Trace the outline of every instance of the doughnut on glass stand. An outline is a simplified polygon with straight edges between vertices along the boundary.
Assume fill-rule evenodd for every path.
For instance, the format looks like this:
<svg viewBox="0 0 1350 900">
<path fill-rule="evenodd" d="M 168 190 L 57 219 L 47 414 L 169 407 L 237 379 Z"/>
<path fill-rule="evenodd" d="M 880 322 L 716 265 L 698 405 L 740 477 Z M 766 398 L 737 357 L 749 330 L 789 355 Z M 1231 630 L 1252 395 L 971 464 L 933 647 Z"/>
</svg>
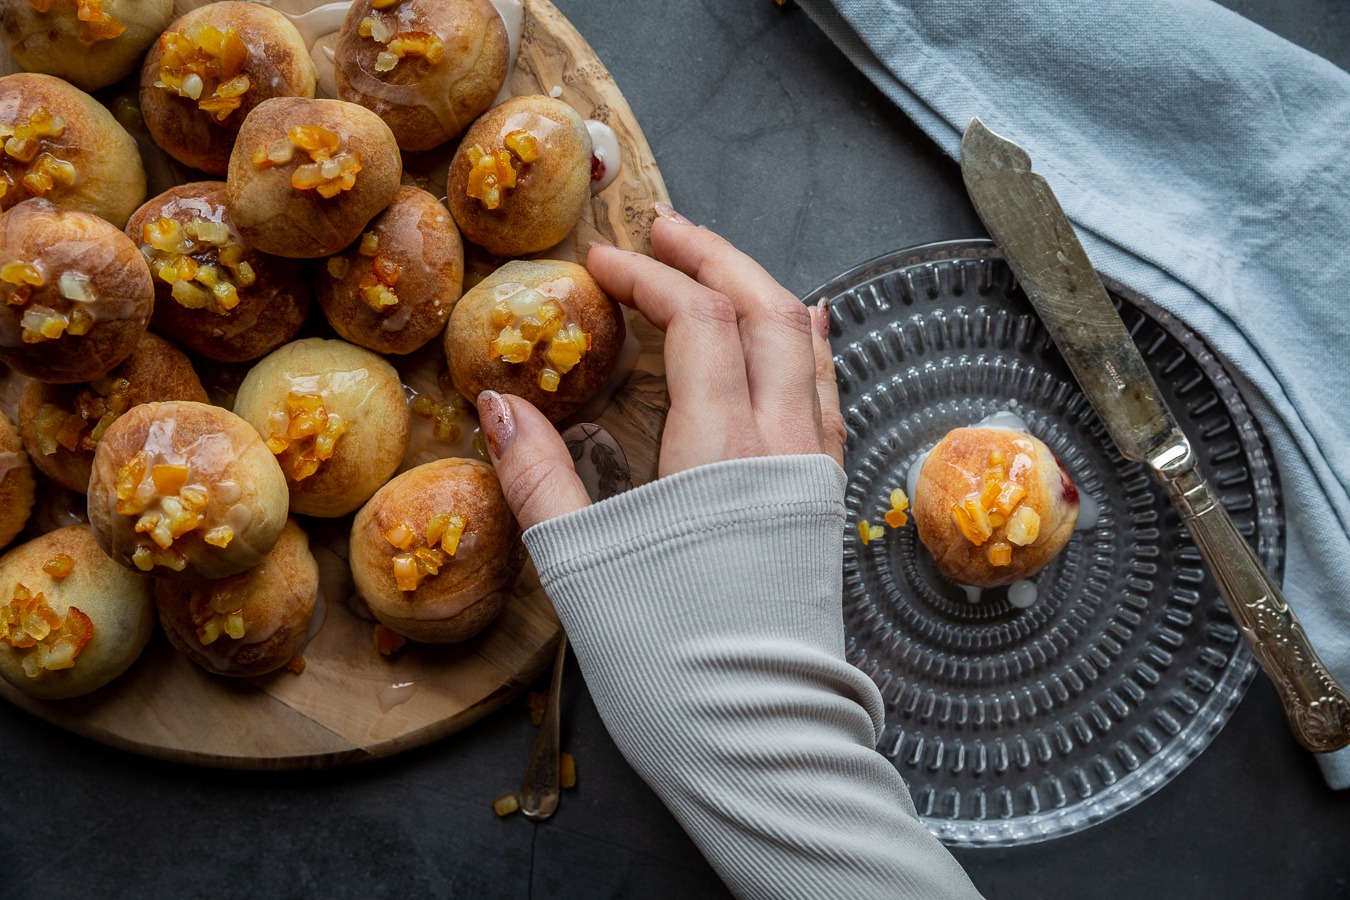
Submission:
<svg viewBox="0 0 1350 900">
<path fill-rule="evenodd" d="M 1133 806 L 1163 787 L 1214 739 L 1240 699 L 1257 668 L 1178 515 L 1147 469 L 1120 456 L 992 242 L 960 240 L 890 253 L 831 280 L 805 300 L 831 300 L 834 352 L 848 437 L 845 466 L 849 476 L 843 574 L 847 658 L 875 681 L 885 701 L 886 725 L 878 747 L 904 777 L 925 825 L 949 846 L 996 847 L 1041 841 L 1077 832 Z M 977 600 L 938 572 L 911 523 L 864 545 L 855 529 L 859 520 L 881 521 L 891 489 L 904 486 L 911 464 L 947 432 L 1001 411 L 1015 412 L 1056 453 L 1097 515 L 1094 526 L 1076 532 L 1066 549 L 1035 577 L 1037 600 L 1025 610 L 1009 604 L 1006 588 L 986 590 Z M 1267 569 L 1280 578 L 1284 533 L 1280 493 L 1267 442 L 1220 358 L 1186 326 L 1137 293 L 1104 278 L 1114 302 L 1223 501 Z"/>
</svg>

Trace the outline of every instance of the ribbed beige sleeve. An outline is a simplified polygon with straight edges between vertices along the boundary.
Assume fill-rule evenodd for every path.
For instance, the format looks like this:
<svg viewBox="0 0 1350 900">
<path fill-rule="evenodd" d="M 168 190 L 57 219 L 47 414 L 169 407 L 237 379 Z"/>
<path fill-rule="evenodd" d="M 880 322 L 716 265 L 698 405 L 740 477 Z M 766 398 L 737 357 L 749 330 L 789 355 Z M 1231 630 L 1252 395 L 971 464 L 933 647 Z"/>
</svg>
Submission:
<svg viewBox="0 0 1350 900">
<path fill-rule="evenodd" d="M 845 475 L 826 455 L 732 460 L 677 474 L 527 530 L 524 538 L 575 648 L 584 676 L 606 726 L 628 761 L 662 798 L 733 892 L 747 898 L 935 898 L 979 896 L 955 860 L 919 822 L 907 791 L 894 766 L 874 750 L 883 720 L 882 700 L 871 680 L 844 661 L 841 570 Z"/>
</svg>

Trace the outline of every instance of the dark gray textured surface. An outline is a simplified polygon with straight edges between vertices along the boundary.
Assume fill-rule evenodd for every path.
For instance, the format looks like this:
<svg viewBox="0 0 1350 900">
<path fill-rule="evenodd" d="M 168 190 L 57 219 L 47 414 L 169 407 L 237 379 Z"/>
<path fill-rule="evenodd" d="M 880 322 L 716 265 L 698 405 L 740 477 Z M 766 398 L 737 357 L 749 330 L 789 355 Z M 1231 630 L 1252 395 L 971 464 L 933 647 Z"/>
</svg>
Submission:
<svg viewBox="0 0 1350 900">
<path fill-rule="evenodd" d="M 534 732 L 518 703 L 457 736 L 390 760 L 344 771 L 266 776 L 191 769 L 130 756 L 77 738 L 0 703 L 0 896 L 11 898 L 85 896 L 338 897 L 449 896 L 503 898 L 720 896 L 721 885 L 662 806 L 625 764 L 605 734 L 574 667 L 569 678 L 564 743 L 577 757 L 581 784 L 547 825 L 492 815 L 490 799 L 517 788 Z M 983 233 L 962 191 L 958 169 L 861 77 L 799 11 L 764 0 L 555 0 L 604 60 L 642 122 L 677 209 L 728 236 L 799 294 L 866 259 L 898 247 Z M 1231 721 L 1201 758 L 1155 796 L 1129 812 L 1078 835 L 1031 847 L 958 854 L 988 897 L 1350 897 L 1350 796 L 1327 791 L 1311 758 L 1293 745 L 1269 683 L 1259 678 Z M 1350 7 L 1342 0 L 1231 0 L 1230 7 L 1344 67 L 1350 65 Z"/>
</svg>

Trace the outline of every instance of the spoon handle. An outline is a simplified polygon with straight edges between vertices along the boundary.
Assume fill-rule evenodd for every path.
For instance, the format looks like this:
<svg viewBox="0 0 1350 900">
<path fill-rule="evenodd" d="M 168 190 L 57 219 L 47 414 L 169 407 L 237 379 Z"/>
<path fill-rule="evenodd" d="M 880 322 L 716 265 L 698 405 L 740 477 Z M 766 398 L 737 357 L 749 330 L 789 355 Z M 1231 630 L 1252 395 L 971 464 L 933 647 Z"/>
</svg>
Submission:
<svg viewBox="0 0 1350 900">
<path fill-rule="evenodd" d="M 568 646 L 567 635 L 563 632 L 560 637 L 547 703 L 520 791 L 520 809 L 526 817 L 536 820 L 544 820 L 553 815 L 559 803 L 560 727 L 561 684 Z"/>
</svg>

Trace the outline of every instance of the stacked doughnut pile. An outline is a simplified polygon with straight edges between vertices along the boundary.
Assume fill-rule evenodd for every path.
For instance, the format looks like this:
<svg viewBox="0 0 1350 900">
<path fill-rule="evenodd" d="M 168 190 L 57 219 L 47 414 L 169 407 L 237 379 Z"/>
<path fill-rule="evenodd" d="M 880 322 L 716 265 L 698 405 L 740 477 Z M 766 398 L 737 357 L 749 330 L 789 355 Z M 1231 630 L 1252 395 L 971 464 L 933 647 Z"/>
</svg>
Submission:
<svg viewBox="0 0 1350 900">
<path fill-rule="evenodd" d="M 334 52 L 339 99 L 316 99 L 315 64 L 292 21 L 265 5 L 237 2 L 209 3 L 173 21 L 171 0 L 2 0 L 0 38 L 26 72 L 0 78 L 0 358 L 23 381 L 15 417 L 0 419 L 0 542 L 27 539 L 0 558 L 0 676 L 31 696 L 62 699 L 95 690 L 129 668 L 159 622 L 174 647 L 214 674 L 245 677 L 303 667 L 302 646 L 314 633 L 321 578 L 307 533 L 334 521 L 351 535 L 343 547 L 360 608 L 377 620 L 376 645 L 387 652 L 403 641 L 456 642 L 476 635 L 502 610 L 525 560 L 520 534 L 490 465 L 465 440 L 474 399 L 485 388 L 526 396 L 556 422 L 570 416 L 611 378 L 625 336 L 622 314 L 579 265 L 534 257 L 570 235 L 591 196 L 593 146 L 585 123 L 569 105 L 548 96 L 518 96 L 495 105 L 510 64 L 506 28 L 489 0 L 356 0 L 346 15 Z M 144 160 L 125 125 L 146 130 L 161 150 L 200 175 L 147 200 Z M 404 177 L 403 154 L 455 145 L 444 202 Z M 409 392 L 392 362 L 431 349 L 446 392 Z M 81 523 L 62 526 L 33 511 L 36 499 L 62 491 L 83 493 Z M 139 103 L 114 113 L 88 93 L 133 75 L 139 66 Z M 445 446 L 420 465 L 409 453 L 410 433 L 421 418 Z M 465 292 L 466 250 L 487 262 L 491 273 Z"/>
</svg>

